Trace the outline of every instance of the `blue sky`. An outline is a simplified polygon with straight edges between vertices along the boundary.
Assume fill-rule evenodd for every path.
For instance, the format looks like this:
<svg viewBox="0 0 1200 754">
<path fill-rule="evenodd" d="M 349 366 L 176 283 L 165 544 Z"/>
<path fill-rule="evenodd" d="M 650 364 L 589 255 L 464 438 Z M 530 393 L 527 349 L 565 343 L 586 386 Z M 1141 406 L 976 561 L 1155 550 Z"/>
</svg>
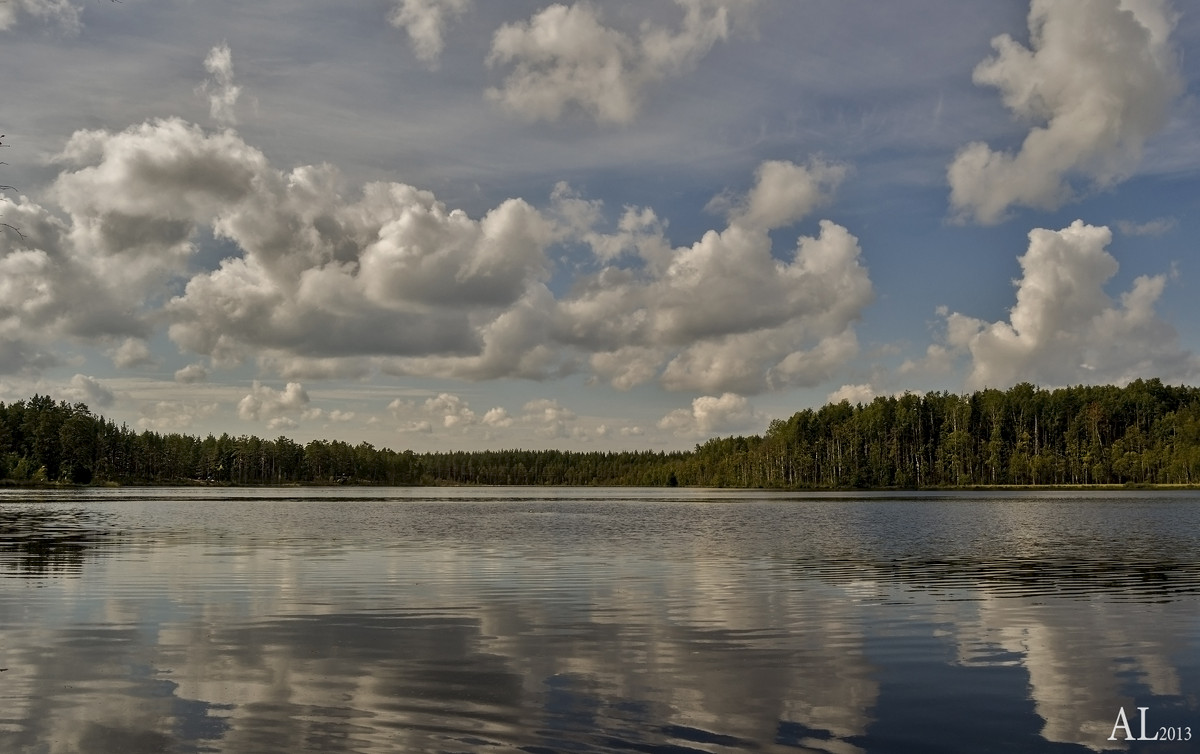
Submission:
<svg viewBox="0 0 1200 754">
<path fill-rule="evenodd" d="M 1 221 L 20 230 L 0 235 L 0 401 L 50 393 L 142 429 L 333 438 L 411 449 L 510 447 L 681 449 L 715 435 L 756 432 L 802 408 L 901 392 L 1130 381 L 1140 376 L 1193 385 L 1200 373 L 1196 252 L 1200 156 L 1196 87 L 1200 13 L 1162 0 L 885 4 L 844 0 L 659 0 L 576 3 L 386 0 L 357 3 L 11 0 L 0 7 L 5 93 Z"/>
</svg>

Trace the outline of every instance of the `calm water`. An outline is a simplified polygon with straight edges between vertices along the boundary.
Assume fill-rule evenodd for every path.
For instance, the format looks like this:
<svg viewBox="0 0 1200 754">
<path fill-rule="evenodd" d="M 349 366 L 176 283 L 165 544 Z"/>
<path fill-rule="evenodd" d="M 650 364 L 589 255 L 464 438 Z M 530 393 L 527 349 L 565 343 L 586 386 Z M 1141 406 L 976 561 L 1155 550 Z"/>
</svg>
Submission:
<svg viewBox="0 0 1200 754">
<path fill-rule="evenodd" d="M 759 752 L 1190 751 L 1200 749 L 1200 500 L 1196 493 L 860 495 L 798 496 L 753 491 L 501 489 L 401 489 L 0 491 L 0 752 Z M 1123 708 L 1133 737 L 1142 734 L 1138 707 L 1146 707 L 1146 736 L 1191 734 L 1191 742 L 1108 740 Z"/>
</svg>

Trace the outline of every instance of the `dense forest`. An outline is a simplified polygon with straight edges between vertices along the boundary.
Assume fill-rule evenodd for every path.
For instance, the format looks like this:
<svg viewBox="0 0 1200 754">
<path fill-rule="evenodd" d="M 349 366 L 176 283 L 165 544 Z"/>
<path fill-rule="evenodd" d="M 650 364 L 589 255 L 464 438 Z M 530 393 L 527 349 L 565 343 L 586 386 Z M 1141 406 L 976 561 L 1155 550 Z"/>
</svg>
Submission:
<svg viewBox="0 0 1200 754">
<path fill-rule="evenodd" d="M 832 403 L 772 422 L 764 435 L 717 438 L 683 452 L 587 452 L 506 450 L 467 452 L 423 452 L 378 449 L 368 443 L 315 440 L 303 446 L 283 436 L 268 441 L 254 436 L 194 436 L 135 431 L 92 413 L 85 404 L 58 402 L 44 396 L 0 406 L 0 479 L 5 483 L 143 484 L 164 483 L 265 484 L 292 483 L 410 485 L 460 484 L 704 486 L 830 489 L 855 488 L 916 488 L 995 485 L 1200 484 L 1200 388 L 1167 386 L 1156 380 L 1138 380 L 1125 387 L 1081 386 L 1046 391 L 1025 383 L 1004 391 L 990 389 L 964 395 L 941 392 L 877 398 L 868 404 Z"/>
</svg>

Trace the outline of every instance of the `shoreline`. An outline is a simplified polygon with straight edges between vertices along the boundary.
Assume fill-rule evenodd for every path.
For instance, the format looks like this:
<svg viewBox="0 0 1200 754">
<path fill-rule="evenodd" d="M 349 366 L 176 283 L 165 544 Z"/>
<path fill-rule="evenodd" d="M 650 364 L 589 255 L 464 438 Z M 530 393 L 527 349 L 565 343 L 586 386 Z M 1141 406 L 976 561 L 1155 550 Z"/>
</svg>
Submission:
<svg viewBox="0 0 1200 754">
<path fill-rule="evenodd" d="M 1033 491 L 1145 491 L 1200 490 L 1200 484 L 1159 484 L 1137 483 L 1110 484 L 994 485 L 950 485 L 919 487 L 807 487 L 640 485 L 602 484 L 474 484 L 452 483 L 416 484 L 383 484 L 364 482 L 317 482 L 270 484 L 244 484 L 188 480 L 136 483 L 107 482 L 91 484 L 77 484 L 65 482 L 35 482 L 4 479 L 0 481 L 0 489 L 129 489 L 175 487 L 186 488 L 267 489 L 308 488 L 465 488 L 472 487 L 501 489 L 505 488 L 620 489 L 639 489 L 752 490 L 764 492 L 798 493 L 849 492 L 1010 492 Z"/>
</svg>

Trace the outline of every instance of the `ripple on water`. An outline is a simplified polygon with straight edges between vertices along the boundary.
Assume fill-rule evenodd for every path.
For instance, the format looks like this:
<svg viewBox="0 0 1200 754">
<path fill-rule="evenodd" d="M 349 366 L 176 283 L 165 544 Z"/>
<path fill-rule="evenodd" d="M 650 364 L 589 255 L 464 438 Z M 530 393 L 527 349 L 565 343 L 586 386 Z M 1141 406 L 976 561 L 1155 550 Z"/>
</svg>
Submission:
<svg viewBox="0 0 1200 754">
<path fill-rule="evenodd" d="M 60 741 L 64 750 L 360 751 L 850 751 L 960 749 L 966 744 L 1016 740 L 1015 750 L 1052 750 L 1061 744 L 1103 749 L 1090 732 L 1122 704 L 1147 703 L 1168 723 L 1195 720 L 1200 639 L 1194 619 L 1200 575 L 1200 513 L 1180 496 L 774 496 L 757 493 L 522 490 L 383 491 L 340 490 L 203 490 L 67 492 L 28 500 L 0 497 L 0 750 L 34 750 L 45 741 Z M 934 712 L 972 723 L 943 727 Z"/>
</svg>

